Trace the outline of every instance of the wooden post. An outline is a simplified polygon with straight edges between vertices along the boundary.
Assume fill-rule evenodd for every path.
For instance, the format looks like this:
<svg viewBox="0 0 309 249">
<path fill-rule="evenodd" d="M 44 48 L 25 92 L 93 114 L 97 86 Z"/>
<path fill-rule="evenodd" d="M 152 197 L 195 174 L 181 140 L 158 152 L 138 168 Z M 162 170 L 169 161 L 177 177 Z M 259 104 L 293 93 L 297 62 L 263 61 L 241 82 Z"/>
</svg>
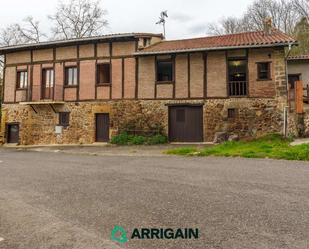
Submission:
<svg viewBox="0 0 309 249">
<path fill-rule="evenodd" d="M 303 97 L 303 82 L 301 81 L 296 81 L 295 84 L 295 105 L 296 105 L 295 109 L 297 114 L 302 114 L 304 112 Z"/>
</svg>

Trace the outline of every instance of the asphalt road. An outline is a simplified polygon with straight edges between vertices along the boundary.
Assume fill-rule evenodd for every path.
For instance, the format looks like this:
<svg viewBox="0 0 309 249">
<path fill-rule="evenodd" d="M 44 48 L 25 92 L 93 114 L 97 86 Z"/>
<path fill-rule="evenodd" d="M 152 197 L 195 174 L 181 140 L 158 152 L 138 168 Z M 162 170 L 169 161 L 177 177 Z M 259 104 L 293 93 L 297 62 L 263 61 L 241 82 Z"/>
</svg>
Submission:
<svg viewBox="0 0 309 249">
<path fill-rule="evenodd" d="M 0 150 L 0 249 L 106 249 L 117 248 L 140 249 L 198 249 L 202 248 L 251 249 L 286 249 L 309 249 L 309 163 L 281 161 L 214 158 L 197 158 L 140 156 L 92 156 L 42 152 L 18 152 L 11 150 Z M 199 228 L 200 238 L 196 240 L 130 240 L 124 244 L 117 244 L 110 239 L 112 230 L 115 225 L 120 225 L 130 234 L 134 228 Z"/>
</svg>

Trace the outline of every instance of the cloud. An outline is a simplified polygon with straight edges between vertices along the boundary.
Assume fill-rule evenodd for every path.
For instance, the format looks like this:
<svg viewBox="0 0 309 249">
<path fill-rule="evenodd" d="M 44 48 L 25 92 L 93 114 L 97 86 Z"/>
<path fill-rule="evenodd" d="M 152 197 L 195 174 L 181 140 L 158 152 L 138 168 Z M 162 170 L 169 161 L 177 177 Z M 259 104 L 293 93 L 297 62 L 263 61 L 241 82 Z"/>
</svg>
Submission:
<svg viewBox="0 0 309 249">
<path fill-rule="evenodd" d="M 196 23 L 198 24 L 191 25 L 188 29 L 190 33 L 197 34 L 206 34 L 207 28 L 207 24 L 205 23 Z"/>
<path fill-rule="evenodd" d="M 188 22 L 193 20 L 194 18 L 191 16 L 187 14 L 179 12 L 175 12 L 177 13 L 173 13 L 169 14 L 171 20 L 179 22 Z"/>
</svg>

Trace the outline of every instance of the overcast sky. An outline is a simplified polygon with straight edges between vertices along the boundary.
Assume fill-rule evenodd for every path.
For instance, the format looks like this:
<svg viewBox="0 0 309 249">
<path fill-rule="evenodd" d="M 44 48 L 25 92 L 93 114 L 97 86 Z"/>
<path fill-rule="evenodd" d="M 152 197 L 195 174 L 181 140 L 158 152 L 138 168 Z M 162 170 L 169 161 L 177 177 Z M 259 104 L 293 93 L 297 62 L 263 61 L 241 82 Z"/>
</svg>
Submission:
<svg viewBox="0 0 309 249">
<path fill-rule="evenodd" d="M 167 21 L 167 39 L 174 39 L 192 37 L 205 36 L 207 23 L 216 21 L 225 16 L 239 16 L 244 12 L 247 7 L 253 0 L 217 0 L 213 1 L 207 0 L 158 0 L 152 1 L 142 0 L 102 0 L 102 5 L 108 12 L 107 18 L 109 22 L 107 33 L 136 32 L 162 32 L 162 27 L 155 24 L 158 19 L 159 15 L 162 10 L 168 10 L 169 17 Z M 35 18 L 41 21 L 43 32 L 48 33 L 50 28 L 47 15 L 53 13 L 57 4 L 58 0 L 7 0 L 1 2 L 0 15 L 1 19 L 0 24 L 2 28 L 11 23 L 15 22 L 19 22 L 25 17 L 31 15 Z"/>
</svg>

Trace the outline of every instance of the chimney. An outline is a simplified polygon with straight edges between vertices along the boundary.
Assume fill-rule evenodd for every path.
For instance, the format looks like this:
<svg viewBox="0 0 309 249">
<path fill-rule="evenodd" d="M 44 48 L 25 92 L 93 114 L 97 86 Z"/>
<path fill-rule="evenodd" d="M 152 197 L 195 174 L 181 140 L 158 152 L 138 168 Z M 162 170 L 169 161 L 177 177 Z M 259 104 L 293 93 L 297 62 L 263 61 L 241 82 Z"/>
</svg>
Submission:
<svg viewBox="0 0 309 249">
<path fill-rule="evenodd" d="M 269 18 L 265 18 L 264 21 L 264 34 L 267 35 L 271 35 L 272 31 L 272 18 L 268 17 Z"/>
</svg>

